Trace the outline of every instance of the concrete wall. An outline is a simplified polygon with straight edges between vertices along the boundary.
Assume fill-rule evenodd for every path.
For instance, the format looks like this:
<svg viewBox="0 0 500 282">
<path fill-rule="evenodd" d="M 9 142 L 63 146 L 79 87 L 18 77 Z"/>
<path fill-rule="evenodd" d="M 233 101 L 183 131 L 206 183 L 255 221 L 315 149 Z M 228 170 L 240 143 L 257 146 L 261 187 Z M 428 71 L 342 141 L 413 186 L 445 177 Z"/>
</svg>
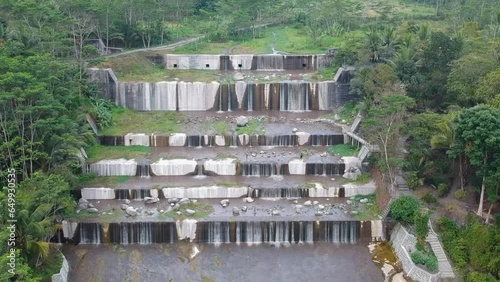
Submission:
<svg viewBox="0 0 500 282">
<path fill-rule="evenodd" d="M 69 268 L 69 264 L 63 254 L 63 262 L 59 273 L 52 275 L 51 281 L 54 282 L 67 282 L 68 280 Z"/>
<path fill-rule="evenodd" d="M 255 55 L 192 55 L 188 54 L 184 55 L 168 54 L 164 56 L 164 64 L 166 69 L 179 69 L 184 70 L 188 69 L 209 70 L 317 70 L 329 66 L 333 57 L 322 54 L 314 55 L 281 55 L 277 54 Z"/>
<path fill-rule="evenodd" d="M 155 111 L 159 110 L 178 111 L 196 111 L 213 110 L 217 111 L 240 110 L 250 111 L 265 110 L 290 111 L 332 110 L 359 98 L 349 94 L 349 84 L 344 82 L 328 81 L 312 82 L 295 80 L 272 83 L 254 83 L 240 81 L 233 84 L 221 84 L 217 82 L 181 82 L 174 81 L 150 82 L 118 82 L 111 69 L 94 69 L 87 69 L 89 83 L 95 83 L 98 87 L 100 97 L 110 100 L 117 105 L 124 107 L 141 111 Z M 246 59 L 242 59 L 243 64 Z"/>
<path fill-rule="evenodd" d="M 412 262 L 410 255 L 411 251 L 415 250 L 415 246 L 417 241 L 416 237 L 411 234 L 401 225 L 398 223 L 391 233 L 391 238 L 390 242 L 398 258 L 402 265 L 405 274 L 416 281 L 424 282 L 435 282 L 440 281 L 440 273 L 432 274 L 419 267 Z"/>
</svg>

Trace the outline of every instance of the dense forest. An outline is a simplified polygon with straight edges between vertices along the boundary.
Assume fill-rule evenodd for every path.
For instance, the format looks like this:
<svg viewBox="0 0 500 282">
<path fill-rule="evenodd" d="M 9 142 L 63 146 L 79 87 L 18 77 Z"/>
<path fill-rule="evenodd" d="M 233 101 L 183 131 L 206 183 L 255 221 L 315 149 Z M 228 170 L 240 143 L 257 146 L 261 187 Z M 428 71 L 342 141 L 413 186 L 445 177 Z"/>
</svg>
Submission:
<svg viewBox="0 0 500 282">
<path fill-rule="evenodd" d="M 464 281 L 498 281 L 500 277 L 500 184 L 500 0 L 403 0 L 399 1 L 323 0 L 300 1 L 296 0 L 141 0 L 137 1 L 95 0 L 4 0 L 0 5 L 0 185 L 4 187 L 0 197 L 0 222 L 6 227 L 10 207 L 14 207 L 17 220 L 16 239 L 16 273 L 8 273 L 10 248 L 6 243 L 11 233 L 4 226 L 0 231 L 0 280 L 21 281 L 44 281 L 59 268 L 57 250 L 50 242 L 63 216 L 72 213 L 77 204 L 70 191 L 83 179 L 78 152 L 96 141 L 85 118 L 87 114 L 99 117 L 101 127 L 110 123 L 110 106 L 95 98 L 94 87 L 86 82 L 85 67 L 106 62 L 106 49 L 125 50 L 163 45 L 188 38 L 205 36 L 192 47 L 195 52 L 215 43 L 251 42 L 264 36 L 267 26 L 289 26 L 306 39 L 305 45 L 326 50 L 337 47 L 334 65 L 318 74 L 332 76 L 340 65 L 356 66 L 349 93 L 363 97 L 358 105 L 348 105 L 353 113 L 361 112 L 365 118 L 361 126 L 361 135 L 381 149 L 380 156 L 371 160 L 374 167 L 385 175 L 389 188 L 398 169 L 403 169 L 408 185 L 413 189 L 422 185 L 434 188 L 440 196 L 480 203 L 468 218 L 436 218 L 448 255 Z M 16 188 L 15 206 L 9 201 L 9 179 L 13 178 L 10 168 L 15 170 Z M 403 142 L 408 153 L 405 159 L 400 158 L 396 149 Z M 427 194 L 422 200 L 431 204 L 438 200 Z"/>
</svg>

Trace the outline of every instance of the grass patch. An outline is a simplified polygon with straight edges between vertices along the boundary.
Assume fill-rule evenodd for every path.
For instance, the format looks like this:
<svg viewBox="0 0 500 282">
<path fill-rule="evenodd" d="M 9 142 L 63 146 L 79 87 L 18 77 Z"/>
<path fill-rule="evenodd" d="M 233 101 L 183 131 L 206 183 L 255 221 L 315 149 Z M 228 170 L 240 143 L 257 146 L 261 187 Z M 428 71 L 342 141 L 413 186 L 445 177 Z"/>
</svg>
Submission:
<svg viewBox="0 0 500 282">
<path fill-rule="evenodd" d="M 158 218 L 161 219 L 168 219 L 183 220 L 187 218 L 194 219 L 198 219 L 205 218 L 213 212 L 213 208 L 210 204 L 202 202 L 195 202 L 197 203 L 192 203 L 180 205 L 180 209 L 178 210 L 182 213 L 178 216 L 177 211 L 170 211 L 159 215 Z M 194 215 L 190 216 L 186 216 L 185 212 L 187 208 L 196 211 Z"/>
<path fill-rule="evenodd" d="M 261 127 L 263 119 L 263 118 L 256 119 L 254 118 L 249 120 L 248 124 L 244 127 L 238 127 L 237 126 L 236 131 L 238 135 L 242 134 L 253 135 L 257 135 L 255 134 L 261 135 L 265 133 L 265 129 Z"/>
<path fill-rule="evenodd" d="M 366 173 L 362 173 L 360 176 L 359 174 L 355 180 L 349 180 L 349 182 L 353 183 L 364 184 L 368 183 L 370 180 L 370 174 Z"/>
<path fill-rule="evenodd" d="M 228 135 L 229 130 L 229 126 L 227 122 L 225 121 L 216 121 L 214 124 L 215 131 L 217 135 L 224 135 L 222 136 Z"/>
<path fill-rule="evenodd" d="M 78 176 L 78 182 L 76 188 L 93 187 L 112 187 L 118 184 L 122 184 L 129 180 L 131 176 L 117 176 L 99 177 L 92 173 L 88 174 L 82 174 Z"/>
<path fill-rule="evenodd" d="M 105 159 L 120 159 L 118 158 L 132 159 L 144 157 L 151 153 L 150 147 L 140 146 L 110 146 L 94 145 L 87 149 L 88 161 L 93 162 Z"/>
<path fill-rule="evenodd" d="M 229 188 L 238 187 L 238 184 L 233 182 L 220 182 L 216 184 L 216 185 L 220 187 L 224 187 Z"/>
<path fill-rule="evenodd" d="M 362 220 L 370 220 L 376 218 L 380 215 L 380 209 L 377 203 L 375 194 L 372 194 L 368 195 L 356 195 L 352 197 L 350 199 L 357 208 L 356 210 L 358 213 L 354 215 L 357 219 Z M 363 199 L 367 199 L 369 201 L 366 203 L 362 203 L 359 201 Z"/>
<path fill-rule="evenodd" d="M 100 135 L 120 136 L 129 133 L 143 133 L 147 134 L 156 133 L 174 133 L 179 132 L 180 128 L 178 121 L 182 122 L 184 120 L 184 116 L 178 112 L 166 111 L 160 111 L 140 112 L 119 107 L 112 108 L 112 115 L 113 125 L 104 129 L 100 133 Z"/>
<path fill-rule="evenodd" d="M 316 183 L 312 182 L 305 182 L 307 183 L 303 183 L 301 186 L 302 189 L 315 189 L 316 187 Z"/>
<path fill-rule="evenodd" d="M 336 145 L 333 145 L 328 148 L 328 152 L 333 155 L 336 155 L 344 157 L 345 156 L 356 156 L 358 152 L 358 148 L 351 146 L 353 145 L 347 144 L 340 144 Z"/>
<path fill-rule="evenodd" d="M 345 120 L 347 124 L 352 124 L 357 114 L 357 104 L 352 102 L 350 102 L 341 107 L 337 114 L 340 118 L 340 120 Z"/>
</svg>

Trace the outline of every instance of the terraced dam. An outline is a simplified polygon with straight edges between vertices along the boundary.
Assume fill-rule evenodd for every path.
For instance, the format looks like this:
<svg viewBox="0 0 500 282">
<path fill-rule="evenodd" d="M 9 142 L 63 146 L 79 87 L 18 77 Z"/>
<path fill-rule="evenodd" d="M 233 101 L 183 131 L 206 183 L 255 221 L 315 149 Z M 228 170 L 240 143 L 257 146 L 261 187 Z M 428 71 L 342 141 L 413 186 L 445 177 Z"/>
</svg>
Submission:
<svg viewBox="0 0 500 282">
<path fill-rule="evenodd" d="M 296 281 L 330 279 L 337 276 L 340 281 L 384 281 L 384 274 L 372 261 L 367 244 L 386 240 L 384 221 L 368 213 L 376 204 L 373 197 L 376 187 L 373 181 L 357 181 L 364 169 L 355 147 L 351 155 L 339 156 L 328 150 L 335 146 L 351 143 L 343 129 L 333 120 L 334 110 L 358 98 L 349 95 L 349 70 L 342 69 L 328 81 L 315 81 L 304 79 L 315 71 L 329 65 L 332 57 L 324 55 L 165 55 L 154 59 L 168 70 L 203 70 L 221 73 L 221 78 L 241 74 L 244 78 L 209 82 L 172 80 L 159 82 L 119 81 L 111 69 L 88 69 L 89 80 L 97 84 L 100 96 L 119 106 L 143 112 L 176 111 L 183 117 L 176 121 L 178 131 L 138 131 L 96 136 L 97 142 L 106 148 L 143 148 L 144 153 L 138 157 L 127 157 L 126 152 L 116 157 L 94 156 L 87 160 L 85 151 L 80 154 L 83 172 L 96 176 L 100 181 L 74 191 L 79 198 L 78 213 L 63 220 L 60 238 L 74 244 L 65 244 L 64 253 L 70 264 L 69 281 L 126 281 L 222 281 L 226 280 L 259 281 Z M 276 81 L 256 79 L 260 72 L 285 74 L 287 80 Z M 223 133 L 212 129 L 216 123 L 225 125 Z M 256 129 L 242 133 L 251 123 Z"/>
</svg>

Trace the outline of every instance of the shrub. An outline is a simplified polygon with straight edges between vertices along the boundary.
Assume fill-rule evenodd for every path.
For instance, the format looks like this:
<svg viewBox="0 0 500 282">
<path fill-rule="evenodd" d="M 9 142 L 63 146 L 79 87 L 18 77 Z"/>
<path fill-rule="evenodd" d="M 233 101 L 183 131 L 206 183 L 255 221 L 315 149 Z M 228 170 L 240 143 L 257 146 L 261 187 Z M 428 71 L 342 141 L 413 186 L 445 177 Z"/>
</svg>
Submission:
<svg viewBox="0 0 500 282">
<path fill-rule="evenodd" d="M 456 191 L 455 194 L 455 198 L 459 199 L 463 199 L 466 195 L 466 191 L 462 189 L 460 189 Z"/>
<path fill-rule="evenodd" d="M 438 270 L 438 264 L 437 259 L 434 255 L 430 254 L 427 254 L 421 251 L 416 250 L 410 254 L 412 261 L 416 264 L 424 265 L 429 270 L 434 272 Z"/>
<path fill-rule="evenodd" d="M 434 196 L 429 192 L 427 192 L 427 194 L 426 192 L 422 198 L 423 201 L 428 204 L 432 204 L 437 202 L 437 200 L 435 196 Z"/>
<path fill-rule="evenodd" d="M 428 222 L 429 220 L 429 213 L 427 212 L 421 212 L 421 211 L 415 213 L 414 222 L 416 228 L 417 238 L 420 242 L 424 242 L 424 241 L 428 234 L 429 230 Z"/>
<path fill-rule="evenodd" d="M 419 173 L 416 171 L 411 171 L 407 173 L 406 178 L 406 183 L 410 189 L 414 190 L 420 183 L 420 180 L 417 174 Z"/>
<path fill-rule="evenodd" d="M 404 223 L 414 223 L 415 212 L 419 210 L 420 206 L 419 200 L 414 197 L 405 195 L 397 199 L 392 202 L 390 206 L 390 212 L 393 219 L 399 220 Z"/>
<path fill-rule="evenodd" d="M 438 196 L 441 197 L 445 197 L 449 190 L 448 184 L 447 186 L 445 183 L 440 183 L 438 186 Z"/>
</svg>

